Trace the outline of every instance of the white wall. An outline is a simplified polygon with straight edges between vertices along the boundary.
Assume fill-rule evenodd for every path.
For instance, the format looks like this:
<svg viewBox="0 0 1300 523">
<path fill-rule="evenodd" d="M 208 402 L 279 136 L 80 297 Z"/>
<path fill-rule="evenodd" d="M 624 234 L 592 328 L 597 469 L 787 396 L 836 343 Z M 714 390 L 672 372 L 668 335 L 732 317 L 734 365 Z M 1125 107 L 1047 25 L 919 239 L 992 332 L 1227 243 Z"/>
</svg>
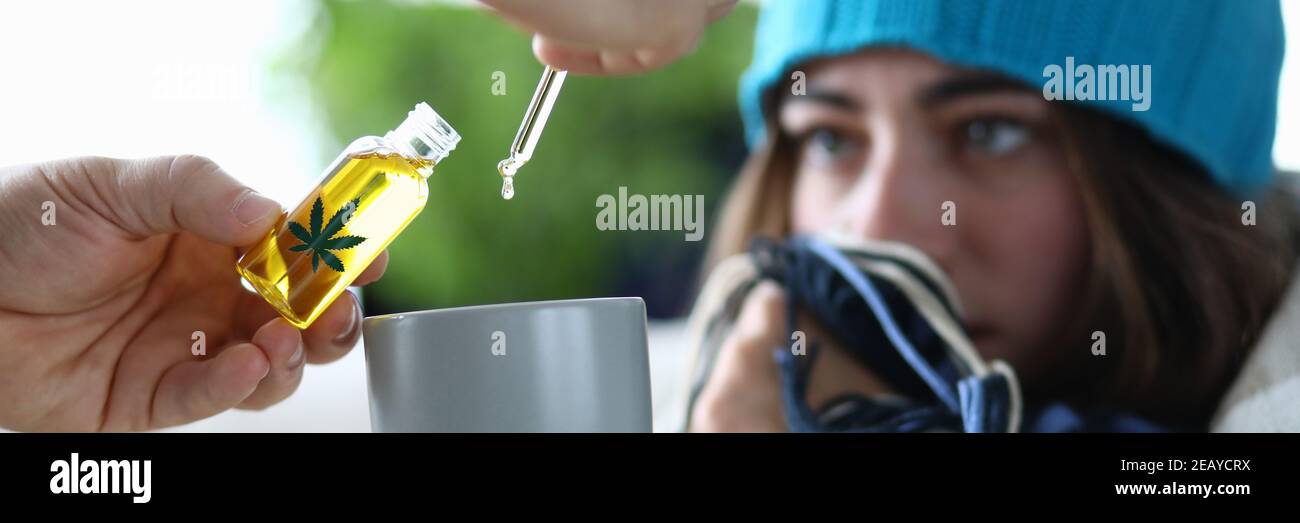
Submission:
<svg viewBox="0 0 1300 523">
<path fill-rule="evenodd" d="M 187 152 L 210 156 L 235 176 L 274 197 L 289 198 L 318 165 L 312 146 L 312 120 L 304 104 L 274 102 L 272 96 L 292 98 L 292 93 L 276 94 L 266 80 L 265 63 L 274 49 L 302 29 L 301 2 L 235 1 L 217 2 L 108 2 L 74 1 L 6 2 L 0 9 L 0 166 L 87 154 L 130 157 Z"/>
</svg>

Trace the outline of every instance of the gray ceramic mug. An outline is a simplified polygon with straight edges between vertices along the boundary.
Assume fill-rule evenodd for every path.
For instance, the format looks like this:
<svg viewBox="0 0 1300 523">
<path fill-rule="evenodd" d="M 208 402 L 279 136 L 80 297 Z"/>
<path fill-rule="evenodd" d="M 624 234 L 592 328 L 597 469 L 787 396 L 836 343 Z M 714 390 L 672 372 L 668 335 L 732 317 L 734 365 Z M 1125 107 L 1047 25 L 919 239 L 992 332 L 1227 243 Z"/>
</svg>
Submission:
<svg viewBox="0 0 1300 523">
<path fill-rule="evenodd" d="M 369 317 L 363 323 L 372 429 L 377 432 L 650 432 L 651 408 L 645 308 L 641 298 L 596 298 L 586 299 L 475 306 Z"/>
</svg>

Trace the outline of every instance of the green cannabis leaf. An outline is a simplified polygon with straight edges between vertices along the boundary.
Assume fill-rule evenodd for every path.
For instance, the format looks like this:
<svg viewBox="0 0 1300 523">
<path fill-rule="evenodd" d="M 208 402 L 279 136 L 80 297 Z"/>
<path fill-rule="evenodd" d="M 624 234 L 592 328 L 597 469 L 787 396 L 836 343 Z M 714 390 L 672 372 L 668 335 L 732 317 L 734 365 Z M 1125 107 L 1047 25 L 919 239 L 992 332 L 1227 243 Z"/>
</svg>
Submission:
<svg viewBox="0 0 1300 523">
<path fill-rule="evenodd" d="M 304 243 L 290 247 L 290 251 L 299 252 L 312 251 L 312 269 L 315 273 L 320 261 L 338 272 L 344 272 L 345 268 L 341 260 L 330 251 L 352 248 L 367 239 L 363 237 L 350 235 L 335 237 L 346 224 L 359 204 L 359 199 L 354 199 L 334 213 L 322 230 L 321 225 L 324 212 L 322 199 L 318 195 L 310 212 L 310 231 L 299 223 L 290 221 L 288 227 L 292 234 Z"/>
</svg>

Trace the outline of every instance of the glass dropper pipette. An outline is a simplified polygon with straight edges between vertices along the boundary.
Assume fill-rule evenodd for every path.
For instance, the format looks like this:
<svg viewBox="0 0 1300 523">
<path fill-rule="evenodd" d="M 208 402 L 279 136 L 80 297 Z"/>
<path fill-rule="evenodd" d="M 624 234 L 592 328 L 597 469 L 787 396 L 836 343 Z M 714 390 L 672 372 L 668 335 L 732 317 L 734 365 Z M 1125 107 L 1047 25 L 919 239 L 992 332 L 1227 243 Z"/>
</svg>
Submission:
<svg viewBox="0 0 1300 523">
<path fill-rule="evenodd" d="M 509 156 L 498 164 L 498 169 L 502 179 L 502 187 L 501 194 L 504 199 L 511 199 L 514 194 L 513 177 L 524 164 L 531 159 L 533 152 L 567 75 L 567 71 L 558 70 L 546 65 L 544 70 L 510 149 Z"/>
</svg>

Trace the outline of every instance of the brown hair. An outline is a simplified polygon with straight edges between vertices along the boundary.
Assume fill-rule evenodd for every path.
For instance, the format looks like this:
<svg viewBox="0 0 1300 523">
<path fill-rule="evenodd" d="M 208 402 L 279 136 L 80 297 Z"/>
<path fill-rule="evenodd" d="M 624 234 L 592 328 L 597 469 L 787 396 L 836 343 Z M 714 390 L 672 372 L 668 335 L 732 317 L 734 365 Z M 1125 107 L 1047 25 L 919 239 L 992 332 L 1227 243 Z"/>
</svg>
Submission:
<svg viewBox="0 0 1300 523">
<path fill-rule="evenodd" d="M 1189 428 L 1203 428 L 1288 286 L 1296 254 L 1300 219 L 1292 196 L 1278 184 L 1256 199 L 1257 226 L 1242 224 L 1243 202 L 1214 184 L 1196 162 L 1156 142 L 1138 128 L 1095 111 L 1063 103 L 1053 103 L 1070 169 L 1081 189 L 1092 246 L 1079 313 L 1060 342 L 1077 350 L 1051 347 L 1051 385 L 1025 384 L 1029 400 L 1052 400 L 1135 411 L 1153 420 Z M 769 118 L 766 135 L 773 138 L 752 153 L 723 206 L 706 261 L 706 271 L 726 256 L 742 252 L 755 236 L 783 237 L 789 234 L 790 197 L 797 157 L 791 142 Z M 1107 357 L 1090 356 L 1094 330 L 1106 334 Z"/>
</svg>

